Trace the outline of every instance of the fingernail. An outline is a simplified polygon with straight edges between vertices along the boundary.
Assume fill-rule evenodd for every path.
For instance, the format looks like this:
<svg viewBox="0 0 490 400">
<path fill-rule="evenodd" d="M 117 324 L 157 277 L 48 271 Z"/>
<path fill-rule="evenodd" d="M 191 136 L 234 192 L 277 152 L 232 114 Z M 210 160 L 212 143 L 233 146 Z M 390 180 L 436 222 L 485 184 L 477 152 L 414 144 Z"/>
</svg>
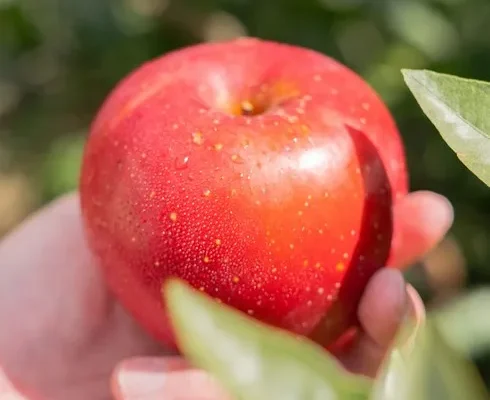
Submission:
<svg viewBox="0 0 490 400">
<path fill-rule="evenodd" d="M 188 367 L 188 363 L 181 357 L 168 357 L 164 358 L 154 357 L 141 357 L 126 360 L 120 363 L 115 370 L 113 378 L 114 386 L 114 390 L 118 398 L 132 400 L 130 399 L 146 400 L 155 399 L 161 397 L 166 384 L 168 373 L 181 370 Z"/>
<path fill-rule="evenodd" d="M 426 317 L 425 306 L 420 296 L 414 287 L 410 285 L 407 285 L 407 291 L 410 307 L 410 312 L 413 318 L 417 321 L 418 325 L 423 324 Z"/>
<path fill-rule="evenodd" d="M 190 399 L 211 400 L 228 400 L 229 398 L 222 389 L 212 377 L 204 371 L 197 369 L 187 369 L 167 370 L 168 359 L 162 361 L 151 361 L 145 367 L 143 360 L 132 360 L 123 364 L 117 371 L 113 382 L 113 390 L 115 395 L 118 400 L 174 400 L 186 398 Z M 133 369 L 128 367 L 129 362 L 134 367 L 138 363 L 138 368 Z M 155 370 L 159 365 L 161 369 Z"/>
<path fill-rule="evenodd" d="M 411 324 L 411 328 L 410 332 L 407 332 L 407 336 L 405 340 L 402 348 L 402 352 L 408 356 L 412 351 L 416 338 L 421 326 L 424 324 L 426 316 L 424 303 L 415 289 L 411 285 L 407 285 L 407 292 L 409 300 L 409 306 L 407 312 L 405 316 L 404 323 Z"/>
<path fill-rule="evenodd" d="M 128 370 L 124 369 L 119 372 L 117 379 L 118 393 L 121 398 L 130 400 L 131 399 L 145 400 L 156 399 L 162 396 L 165 386 L 166 373 L 162 372 L 138 370 Z"/>
<path fill-rule="evenodd" d="M 119 368 L 127 370 L 135 370 L 151 372 L 168 372 L 180 370 L 185 369 L 190 367 L 190 364 L 183 358 L 178 356 L 172 357 L 167 356 L 163 358 L 161 357 L 136 357 L 125 360 L 119 364 Z"/>
<path fill-rule="evenodd" d="M 428 227 L 434 227 L 434 229 L 438 229 L 442 228 L 446 229 L 450 227 L 453 221 L 454 217 L 454 210 L 452 205 L 450 201 L 445 197 L 439 194 L 430 192 L 430 196 L 426 195 L 426 201 L 432 202 L 432 206 L 423 208 L 422 211 L 424 220 Z M 425 192 L 421 192 L 423 196 Z"/>
</svg>

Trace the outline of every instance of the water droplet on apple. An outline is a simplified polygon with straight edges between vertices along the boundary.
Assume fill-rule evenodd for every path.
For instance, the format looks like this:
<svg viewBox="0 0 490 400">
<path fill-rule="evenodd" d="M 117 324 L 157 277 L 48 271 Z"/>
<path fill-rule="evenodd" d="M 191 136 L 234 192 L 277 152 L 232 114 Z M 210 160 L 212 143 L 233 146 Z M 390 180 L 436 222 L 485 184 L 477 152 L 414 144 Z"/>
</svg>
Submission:
<svg viewBox="0 0 490 400">
<path fill-rule="evenodd" d="M 202 145 L 204 142 L 203 134 L 200 132 L 194 132 L 192 135 L 192 142 L 197 145 Z"/>
<path fill-rule="evenodd" d="M 237 154 L 233 154 L 231 157 L 232 162 L 236 164 L 243 164 L 245 161 L 241 156 Z"/>
<path fill-rule="evenodd" d="M 190 156 L 186 156 L 182 157 L 177 157 L 175 160 L 174 165 L 177 170 L 183 170 L 187 168 L 188 167 L 189 157 Z"/>
</svg>

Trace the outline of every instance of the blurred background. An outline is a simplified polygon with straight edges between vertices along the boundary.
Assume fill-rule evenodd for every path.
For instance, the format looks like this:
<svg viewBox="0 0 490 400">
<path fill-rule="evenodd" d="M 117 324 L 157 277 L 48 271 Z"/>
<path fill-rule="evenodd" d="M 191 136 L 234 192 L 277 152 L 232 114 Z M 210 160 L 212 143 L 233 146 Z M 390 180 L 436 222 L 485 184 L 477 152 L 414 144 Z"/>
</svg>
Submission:
<svg viewBox="0 0 490 400">
<path fill-rule="evenodd" d="M 442 193 L 451 200 L 455 208 L 455 223 L 447 240 L 431 253 L 425 262 L 408 272 L 409 279 L 420 289 L 428 306 L 442 303 L 464 290 L 490 283 L 490 191 L 462 165 L 420 110 L 402 80 L 400 68 L 424 68 L 462 76 L 490 81 L 490 2 L 485 0 L 123 0 L 0 0 L 0 237 L 17 224 L 29 213 L 61 194 L 76 188 L 83 145 L 91 119 L 107 94 L 122 77 L 145 61 L 177 48 L 197 42 L 220 40 L 246 35 L 287 42 L 315 49 L 338 59 L 363 76 L 380 94 L 394 114 L 406 144 L 412 190 L 427 189 Z M 483 355 L 477 361 L 483 376 L 490 382 L 490 357 Z"/>
</svg>

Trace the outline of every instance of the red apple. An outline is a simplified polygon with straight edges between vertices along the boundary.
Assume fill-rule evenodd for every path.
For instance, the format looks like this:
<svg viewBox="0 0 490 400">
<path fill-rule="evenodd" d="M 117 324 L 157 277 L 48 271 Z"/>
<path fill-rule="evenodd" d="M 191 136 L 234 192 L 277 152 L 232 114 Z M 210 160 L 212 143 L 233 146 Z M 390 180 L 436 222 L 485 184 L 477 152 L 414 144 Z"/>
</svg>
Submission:
<svg viewBox="0 0 490 400">
<path fill-rule="evenodd" d="M 401 140 L 392 116 L 375 92 L 355 73 L 329 57 L 305 48 L 248 38 L 218 43 L 200 44 L 176 51 L 147 63 L 125 78 L 105 101 L 92 126 L 85 153 L 81 181 L 81 199 L 88 240 L 116 297 L 150 333 L 168 345 L 176 345 L 161 296 L 162 283 L 169 277 L 179 277 L 212 296 L 269 324 L 328 343 L 355 323 L 356 308 L 365 285 L 374 272 L 385 265 L 390 250 L 393 201 L 407 193 L 406 165 Z"/>
</svg>

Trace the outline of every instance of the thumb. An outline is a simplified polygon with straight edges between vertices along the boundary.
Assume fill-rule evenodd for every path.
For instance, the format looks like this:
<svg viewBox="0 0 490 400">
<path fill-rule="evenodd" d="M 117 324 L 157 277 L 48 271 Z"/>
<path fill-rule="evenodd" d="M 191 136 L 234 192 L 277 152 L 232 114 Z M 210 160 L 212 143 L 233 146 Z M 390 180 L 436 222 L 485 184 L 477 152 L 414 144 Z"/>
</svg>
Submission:
<svg viewBox="0 0 490 400">
<path fill-rule="evenodd" d="M 141 357 L 129 359 L 120 363 L 114 372 L 112 382 L 112 390 L 117 400 L 153 400 L 162 399 L 171 400 L 188 399 L 211 400 L 230 400 L 215 380 L 204 371 L 192 367 L 181 357 Z"/>
</svg>

